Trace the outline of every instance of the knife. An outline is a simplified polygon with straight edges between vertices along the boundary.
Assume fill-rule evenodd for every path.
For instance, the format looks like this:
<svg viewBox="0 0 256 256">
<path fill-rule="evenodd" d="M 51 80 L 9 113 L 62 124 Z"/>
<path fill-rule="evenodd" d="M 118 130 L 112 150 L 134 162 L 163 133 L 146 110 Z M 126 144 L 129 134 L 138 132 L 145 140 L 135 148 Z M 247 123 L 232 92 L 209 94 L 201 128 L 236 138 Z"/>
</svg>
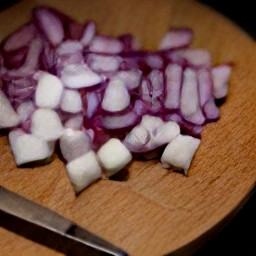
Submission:
<svg viewBox="0 0 256 256">
<path fill-rule="evenodd" d="M 95 256 L 102 255 L 124 256 L 128 255 L 126 252 L 83 228 L 71 221 L 48 209 L 21 196 L 1 186 L 0 187 L 0 226 L 4 227 L 36 241 L 60 251 L 68 255 L 72 255 Z"/>
</svg>

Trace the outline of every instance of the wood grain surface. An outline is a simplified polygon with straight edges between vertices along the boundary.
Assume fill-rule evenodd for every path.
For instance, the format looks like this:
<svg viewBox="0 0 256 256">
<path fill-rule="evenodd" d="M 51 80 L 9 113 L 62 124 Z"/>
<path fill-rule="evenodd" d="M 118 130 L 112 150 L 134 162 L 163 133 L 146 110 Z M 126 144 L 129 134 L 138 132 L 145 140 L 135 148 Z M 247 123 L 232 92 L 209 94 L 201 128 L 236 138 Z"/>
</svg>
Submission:
<svg viewBox="0 0 256 256">
<path fill-rule="evenodd" d="M 191 243 L 195 246 L 204 241 L 206 236 L 220 223 L 230 217 L 246 198 L 255 185 L 256 177 L 256 127 L 256 74 L 255 70 L 256 56 L 255 42 L 245 33 L 225 18 L 208 8 L 195 1 L 141 0 L 96 0 L 92 1 L 76 0 L 35 0 L 24 0 L 0 14 L 0 39 L 28 20 L 32 8 L 37 5 L 48 4 L 55 7 L 82 22 L 92 18 L 97 22 L 99 31 L 104 34 L 117 35 L 127 32 L 134 34 L 145 48 L 156 49 L 160 39 L 170 26 L 188 26 L 193 28 L 195 35 L 193 46 L 210 49 L 214 63 L 230 62 L 234 63 L 228 98 L 221 108 L 221 117 L 218 122 L 209 124 L 204 129 L 200 148 L 197 152 L 188 177 L 162 168 L 158 161 L 137 161 L 132 163 L 129 169 L 129 180 L 121 182 L 108 180 L 101 180 L 91 186 L 77 197 L 73 192 L 62 162 L 56 158 L 52 163 L 43 167 L 20 169 L 16 168 L 6 136 L 0 135 L 0 184 L 70 219 L 127 251 L 131 255 L 161 255 L 173 252 Z M 62 254 L 0 227 L 0 255 L 31 256 L 56 256 Z M 190 247 L 183 254 L 191 254 L 194 248 Z"/>
</svg>

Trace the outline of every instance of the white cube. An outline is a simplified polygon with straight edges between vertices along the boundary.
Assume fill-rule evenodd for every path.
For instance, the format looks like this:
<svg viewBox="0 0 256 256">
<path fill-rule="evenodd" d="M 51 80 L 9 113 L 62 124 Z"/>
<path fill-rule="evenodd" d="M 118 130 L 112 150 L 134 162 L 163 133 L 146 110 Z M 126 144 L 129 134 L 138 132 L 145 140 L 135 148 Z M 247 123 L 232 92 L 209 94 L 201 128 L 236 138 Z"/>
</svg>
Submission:
<svg viewBox="0 0 256 256">
<path fill-rule="evenodd" d="M 67 172 L 76 193 L 77 193 L 81 191 L 95 181 L 100 178 L 102 174 L 100 165 L 99 165 L 96 154 L 92 151 L 89 151 L 89 152 L 74 160 L 70 162 L 66 165 Z"/>
<path fill-rule="evenodd" d="M 100 161 L 105 170 L 105 174 L 107 178 L 113 175 L 119 171 L 123 168 L 132 160 L 132 156 L 130 152 L 119 139 L 113 138 L 109 140 L 99 149 L 99 150 L 97 154 Z"/>
<path fill-rule="evenodd" d="M 81 111 L 82 109 L 82 102 L 80 94 L 77 90 L 73 90 L 65 89 L 64 91 L 60 105 L 61 109 L 66 112 L 73 113 L 77 113 Z"/>
<path fill-rule="evenodd" d="M 36 110 L 32 116 L 31 129 L 32 134 L 44 140 L 51 141 L 56 140 L 61 136 L 64 129 L 62 125 L 62 123 L 56 111 L 49 109 L 40 108 Z"/>
<path fill-rule="evenodd" d="M 36 104 L 38 107 L 51 108 L 56 108 L 59 104 L 62 96 L 63 90 L 63 86 L 61 81 L 58 77 L 51 74 L 45 72 L 41 74 L 38 81 L 37 88 L 35 94 L 35 98 Z"/>
<path fill-rule="evenodd" d="M 195 153 L 197 150 L 200 144 L 200 139 L 195 138 L 190 136 L 183 135 L 179 135 L 173 139 L 166 147 L 161 158 L 161 162 L 162 162 L 164 167 L 168 168 L 171 167 L 177 170 L 183 170 L 186 175 L 188 171 Z"/>
<path fill-rule="evenodd" d="M 55 145 L 54 143 L 48 142 L 37 137 L 31 134 L 26 134 L 23 130 L 19 129 L 15 129 L 9 133 L 9 140 L 16 164 L 18 166 L 29 163 L 43 160 L 47 160 L 53 153 Z"/>
</svg>

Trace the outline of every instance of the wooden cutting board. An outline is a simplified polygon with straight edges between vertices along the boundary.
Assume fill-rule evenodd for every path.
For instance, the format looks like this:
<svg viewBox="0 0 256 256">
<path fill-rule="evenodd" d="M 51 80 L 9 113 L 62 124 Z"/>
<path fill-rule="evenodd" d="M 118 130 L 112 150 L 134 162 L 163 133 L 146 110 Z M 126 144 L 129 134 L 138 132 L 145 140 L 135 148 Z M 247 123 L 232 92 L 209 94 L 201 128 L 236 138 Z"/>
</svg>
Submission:
<svg viewBox="0 0 256 256">
<path fill-rule="evenodd" d="M 65 172 L 63 163 L 57 158 L 49 165 L 32 169 L 16 169 L 6 136 L 0 135 L 0 184 L 67 217 L 125 250 L 132 255 L 162 255 L 182 248 L 182 255 L 191 254 L 194 249 L 203 242 L 239 208 L 255 185 L 256 177 L 256 114 L 256 74 L 255 70 L 256 56 L 256 44 L 250 37 L 224 17 L 195 1 L 139 0 L 96 0 L 92 1 L 78 0 L 25 0 L 0 14 L 0 39 L 28 20 L 32 7 L 41 4 L 49 4 L 81 21 L 92 19 L 97 22 L 99 31 L 104 34 L 117 35 L 127 32 L 134 34 L 145 48 L 156 49 L 160 39 L 170 26 L 191 26 L 195 33 L 194 46 L 209 49 L 212 54 L 214 63 L 230 62 L 234 63 L 227 101 L 221 107 L 221 118 L 218 122 L 207 125 L 203 132 L 201 145 L 194 160 L 188 177 L 163 169 L 158 161 L 133 162 L 129 170 L 129 179 L 123 182 L 102 180 L 91 186 L 79 196 L 75 196 Z M 52 256 L 61 255 L 57 252 L 4 229 L 0 227 L 0 255 Z"/>
</svg>

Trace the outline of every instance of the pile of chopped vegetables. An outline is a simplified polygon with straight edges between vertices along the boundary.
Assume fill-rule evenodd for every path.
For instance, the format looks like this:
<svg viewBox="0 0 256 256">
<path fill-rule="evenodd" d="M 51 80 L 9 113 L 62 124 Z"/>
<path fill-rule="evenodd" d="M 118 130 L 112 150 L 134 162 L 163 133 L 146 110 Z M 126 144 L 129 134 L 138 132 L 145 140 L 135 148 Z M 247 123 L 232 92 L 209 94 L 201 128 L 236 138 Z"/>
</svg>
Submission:
<svg viewBox="0 0 256 256">
<path fill-rule="evenodd" d="M 155 156 L 161 159 L 163 167 L 188 172 L 192 159 L 200 144 L 200 135 L 205 124 L 219 119 L 219 110 L 215 100 L 226 97 L 228 89 L 227 85 L 231 72 L 231 66 L 227 64 L 212 66 L 210 53 L 206 50 L 191 47 L 193 32 L 186 28 L 171 28 L 162 39 L 158 51 L 148 51 L 141 49 L 132 35 L 126 34 L 116 37 L 102 35 L 98 33 L 94 22 L 90 21 L 83 26 L 71 18 L 53 9 L 46 7 L 39 7 L 33 10 L 30 21 L 6 38 L 0 45 L 0 129 L 7 129 L 9 133 L 9 141 L 17 166 L 21 166 L 35 162 L 48 163 L 58 147 L 66 164 L 66 170 L 75 191 L 79 192 L 103 176 L 109 178 L 124 168 L 132 160 L 134 155 L 146 156 L 155 151 Z"/>
</svg>

